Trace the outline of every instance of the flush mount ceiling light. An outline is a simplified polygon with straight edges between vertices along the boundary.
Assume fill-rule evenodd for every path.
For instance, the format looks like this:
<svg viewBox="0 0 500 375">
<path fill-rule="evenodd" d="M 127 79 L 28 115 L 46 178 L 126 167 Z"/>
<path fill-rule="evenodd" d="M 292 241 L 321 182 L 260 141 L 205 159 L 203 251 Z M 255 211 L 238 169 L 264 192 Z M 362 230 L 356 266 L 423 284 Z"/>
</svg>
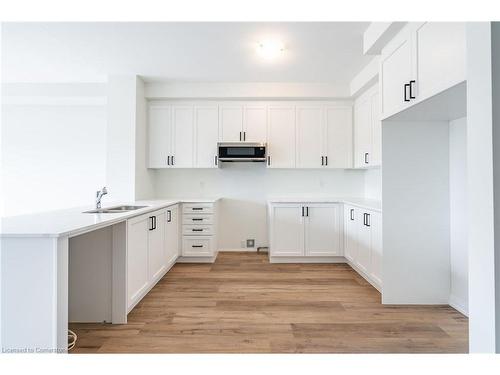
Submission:
<svg viewBox="0 0 500 375">
<path fill-rule="evenodd" d="M 278 40 L 266 40 L 258 43 L 256 50 L 258 55 L 262 58 L 268 60 L 272 60 L 278 57 L 284 52 L 285 48 L 284 44 Z"/>
</svg>

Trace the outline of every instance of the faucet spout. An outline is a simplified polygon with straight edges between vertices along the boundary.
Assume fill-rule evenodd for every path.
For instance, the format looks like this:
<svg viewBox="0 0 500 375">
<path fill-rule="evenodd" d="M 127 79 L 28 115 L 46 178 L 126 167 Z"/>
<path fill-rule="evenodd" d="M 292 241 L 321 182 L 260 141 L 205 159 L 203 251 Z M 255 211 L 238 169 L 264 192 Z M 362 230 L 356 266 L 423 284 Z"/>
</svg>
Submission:
<svg viewBox="0 0 500 375">
<path fill-rule="evenodd" d="M 105 187 L 103 187 L 102 190 L 97 191 L 96 194 L 96 209 L 100 209 L 101 207 L 101 200 L 104 195 L 108 194 L 107 188 Z"/>
</svg>

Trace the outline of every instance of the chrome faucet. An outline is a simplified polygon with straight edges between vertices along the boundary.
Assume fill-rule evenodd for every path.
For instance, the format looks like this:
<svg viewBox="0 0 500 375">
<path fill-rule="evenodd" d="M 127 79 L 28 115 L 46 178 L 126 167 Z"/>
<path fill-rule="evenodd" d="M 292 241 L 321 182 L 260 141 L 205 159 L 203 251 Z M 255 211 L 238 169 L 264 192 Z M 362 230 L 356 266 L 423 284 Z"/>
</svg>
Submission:
<svg viewBox="0 0 500 375">
<path fill-rule="evenodd" d="M 97 191 L 96 194 L 96 209 L 100 209 L 101 207 L 101 200 L 104 195 L 108 194 L 107 188 L 105 187 L 103 187 L 102 190 Z"/>
</svg>

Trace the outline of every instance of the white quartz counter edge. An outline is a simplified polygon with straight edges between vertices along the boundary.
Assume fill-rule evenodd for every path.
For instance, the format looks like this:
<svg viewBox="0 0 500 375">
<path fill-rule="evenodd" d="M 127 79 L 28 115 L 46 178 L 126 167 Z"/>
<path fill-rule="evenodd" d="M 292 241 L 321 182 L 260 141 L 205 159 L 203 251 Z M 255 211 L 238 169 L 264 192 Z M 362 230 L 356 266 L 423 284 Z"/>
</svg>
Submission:
<svg viewBox="0 0 500 375">
<path fill-rule="evenodd" d="M 367 209 L 378 212 L 382 212 L 382 206 L 381 201 L 359 198 L 328 197 L 271 197 L 267 199 L 267 204 L 278 203 L 339 203 L 352 205 L 358 207 Z"/>
<path fill-rule="evenodd" d="M 24 215 L 5 217 L 1 218 L 0 238 L 43 237 L 62 237 L 66 236 L 71 237 L 119 223 L 128 219 L 181 203 L 214 203 L 219 199 L 173 199 L 171 200 L 149 200 L 130 202 L 116 202 L 103 204 L 103 208 L 107 208 L 123 204 L 128 205 L 146 205 L 147 207 L 131 211 L 120 213 L 104 213 L 100 214 L 86 213 L 84 212 L 95 208 L 89 206 Z"/>
</svg>

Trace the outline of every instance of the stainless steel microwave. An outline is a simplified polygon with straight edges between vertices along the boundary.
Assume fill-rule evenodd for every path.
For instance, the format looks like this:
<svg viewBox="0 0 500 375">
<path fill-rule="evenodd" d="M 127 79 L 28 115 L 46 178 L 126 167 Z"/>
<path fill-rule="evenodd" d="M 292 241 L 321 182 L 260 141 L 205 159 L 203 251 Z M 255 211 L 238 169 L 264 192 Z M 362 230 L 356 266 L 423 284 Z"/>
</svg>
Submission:
<svg viewBox="0 0 500 375">
<path fill-rule="evenodd" d="M 221 162 L 266 162 L 266 143 L 248 142 L 218 142 L 218 160 Z"/>
</svg>

